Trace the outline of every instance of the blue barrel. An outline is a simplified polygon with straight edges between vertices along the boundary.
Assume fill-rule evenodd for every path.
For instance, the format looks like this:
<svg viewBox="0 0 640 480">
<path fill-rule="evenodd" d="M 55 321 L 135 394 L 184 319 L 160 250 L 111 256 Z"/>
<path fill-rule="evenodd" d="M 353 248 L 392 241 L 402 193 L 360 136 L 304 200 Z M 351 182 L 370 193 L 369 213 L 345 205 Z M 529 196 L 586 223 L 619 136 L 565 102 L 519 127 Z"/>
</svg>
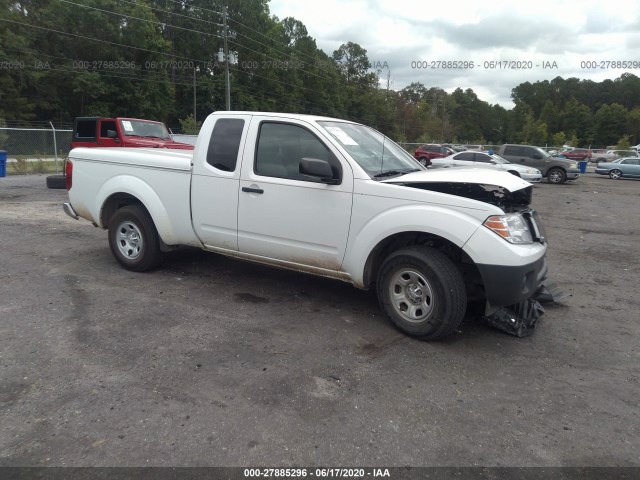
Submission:
<svg viewBox="0 0 640 480">
<path fill-rule="evenodd" d="M 587 172 L 587 166 L 588 162 L 586 161 L 580 161 L 579 164 L 579 169 L 580 173 L 584 173 L 583 174 Z"/>
<path fill-rule="evenodd" d="M 2 150 L 0 150 L 0 177 L 6 177 L 6 171 L 7 155 L 6 151 Z"/>
</svg>

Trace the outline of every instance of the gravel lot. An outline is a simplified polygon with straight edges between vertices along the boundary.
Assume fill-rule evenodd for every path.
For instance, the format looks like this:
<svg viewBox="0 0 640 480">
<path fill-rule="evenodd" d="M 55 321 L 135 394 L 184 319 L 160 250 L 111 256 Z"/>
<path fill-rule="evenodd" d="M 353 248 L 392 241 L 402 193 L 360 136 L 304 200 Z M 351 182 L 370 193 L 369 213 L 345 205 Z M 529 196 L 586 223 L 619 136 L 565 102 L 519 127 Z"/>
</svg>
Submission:
<svg viewBox="0 0 640 480">
<path fill-rule="evenodd" d="M 426 344 L 398 333 L 379 309 L 373 293 L 360 291 L 345 283 L 249 264 L 193 250 L 174 253 L 160 270 L 138 275 L 119 268 L 109 251 L 105 232 L 66 216 L 61 209 L 67 191 L 46 189 L 44 176 L 0 177 L 0 424 L 0 466 L 376 466 L 640 466 L 640 305 L 639 286 L 640 180 L 614 181 L 588 172 L 574 184 L 555 186 L 544 183 L 535 187 L 534 206 L 542 213 L 551 243 L 548 253 L 552 279 L 571 295 L 562 305 L 550 305 L 533 336 L 520 340 L 470 320 L 448 340 Z"/>
</svg>

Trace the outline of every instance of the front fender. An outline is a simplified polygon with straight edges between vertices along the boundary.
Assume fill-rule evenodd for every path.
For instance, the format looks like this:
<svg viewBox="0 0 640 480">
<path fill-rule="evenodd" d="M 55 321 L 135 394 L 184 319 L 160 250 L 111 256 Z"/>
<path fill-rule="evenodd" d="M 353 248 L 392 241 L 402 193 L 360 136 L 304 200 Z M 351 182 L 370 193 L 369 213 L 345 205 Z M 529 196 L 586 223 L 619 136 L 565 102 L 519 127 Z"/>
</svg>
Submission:
<svg viewBox="0 0 640 480">
<path fill-rule="evenodd" d="M 461 248 L 479 227 L 482 223 L 478 219 L 457 210 L 430 205 L 405 205 L 388 209 L 378 214 L 360 226 L 352 224 L 352 230 L 350 234 L 343 267 L 344 271 L 350 274 L 353 282 L 356 286 L 362 287 L 364 283 L 364 270 L 369 255 L 380 242 L 393 235 L 406 232 L 420 232 L 434 235 L 445 239 Z"/>
</svg>

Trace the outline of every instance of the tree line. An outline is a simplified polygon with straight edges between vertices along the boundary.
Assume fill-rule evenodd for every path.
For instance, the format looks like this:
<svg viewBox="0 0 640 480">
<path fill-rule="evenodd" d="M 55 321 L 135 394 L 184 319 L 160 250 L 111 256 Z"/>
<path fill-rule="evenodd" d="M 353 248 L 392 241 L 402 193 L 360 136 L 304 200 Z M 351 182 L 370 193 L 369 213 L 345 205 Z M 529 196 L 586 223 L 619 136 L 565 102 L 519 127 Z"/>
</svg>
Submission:
<svg viewBox="0 0 640 480">
<path fill-rule="evenodd" d="M 573 78 L 519 84 L 511 92 L 516 107 L 509 109 L 480 100 L 472 89 L 458 88 L 450 94 L 440 87 L 413 83 L 400 90 L 391 89 L 391 72 L 374 71 L 365 48 L 349 41 L 329 55 L 321 51 L 303 23 L 291 17 L 280 19 L 270 14 L 267 0 L 229 0 L 224 4 L 201 0 L 0 0 L 0 123 L 50 121 L 65 124 L 82 115 L 125 116 L 157 119 L 188 131 L 197 130 L 197 125 L 209 112 L 225 109 L 225 68 L 230 68 L 232 109 L 318 114 L 355 120 L 373 126 L 399 141 L 486 143 L 518 142 L 545 145 L 604 146 L 619 143 L 640 143 L 640 78 L 625 72 L 617 79 L 598 82 Z M 238 63 L 228 64 L 217 56 L 225 38 Z"/>
</svg>

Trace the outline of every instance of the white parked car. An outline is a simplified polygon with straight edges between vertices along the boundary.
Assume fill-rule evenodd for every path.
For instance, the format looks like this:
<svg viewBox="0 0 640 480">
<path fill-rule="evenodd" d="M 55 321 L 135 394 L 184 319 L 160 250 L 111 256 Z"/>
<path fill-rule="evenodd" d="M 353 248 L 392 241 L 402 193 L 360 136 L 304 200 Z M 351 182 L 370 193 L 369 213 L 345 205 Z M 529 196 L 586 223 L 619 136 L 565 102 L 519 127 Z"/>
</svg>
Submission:
<svg viewBox="0 0 640 480">
<path fill-rule="evenodd" d="M 606 153 L 600 153 L 594 156 L 596 163 L 611 162 L 621 158 L 628 157 L 633 157 L 640 156 L 637 151 L 632 149 L 630 150 L 607 150 Z"/>
<path fill-rule="evenodd" d="M 542 174 L 538 169 L 512 163 L 496 154 L 489 154 L 488 152 L 470 151 L 465 151 L 442 158 L 432 159 L 432 168 L 464 167 L 485 168 L 502 171 L 506 171 L 523 179 L 529 182 L 536 183 L 541 182 Z"/>
</svg>

